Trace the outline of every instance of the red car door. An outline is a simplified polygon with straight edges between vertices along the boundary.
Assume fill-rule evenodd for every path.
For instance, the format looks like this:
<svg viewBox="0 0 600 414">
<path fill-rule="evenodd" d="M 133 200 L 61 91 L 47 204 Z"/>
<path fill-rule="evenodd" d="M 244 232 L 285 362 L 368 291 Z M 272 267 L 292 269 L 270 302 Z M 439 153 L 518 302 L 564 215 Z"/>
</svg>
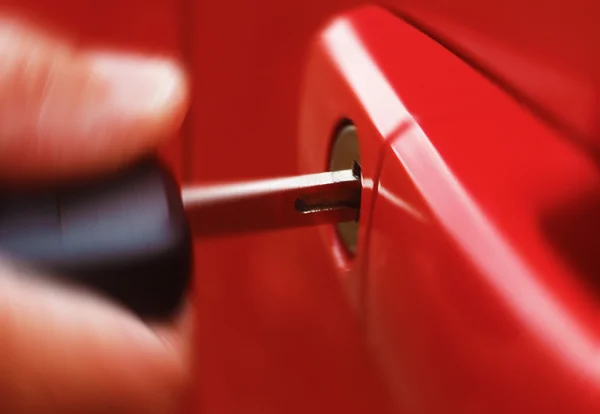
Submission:
<svg viewBox="0 0 600 414">
<path fill-rule="evenodd" d="M 253 178 L 324 170 L 337 122 L 351 114 L 358 127 L 364 169 L 370 169 L 375 190 L 367 193 L 372 207 L 361 218 L 363 247 L 352 260 L 341 256 L 332 229 L 308 229 L 201 242 L 196 255 L 205 259 L 196 279 L 200 335 L 197 355 L 199 408 L 208 412 L 385 412 L 389 407 L 400 412 L 564 412 L 597 410 L 598 384 L 592 369 L 597 301 L 588 281 L 596 260 L 584 229 L 594 229 L 593 190 L 598 177 L 591 155 L 597 139 L 598 55 L 595 51 L 597 4 L 585 0 L 570 2 L 481 2 L 387 1 L 377 10 L 355 10 L 358 1 L 262 2 L 258 3 L 200 2 L 194 8 L 193 64 L 196 74 L 192 156 L 187 161 L 194 180 Z M 429 228 L 413 218 L 409 205 L 430 222 Z M 394 116 L 411 121 L 393 123 Z"/>
<path fill-rule="evenodd" d="M 504 2 L 387 0 L 364 9 L 354 0 L 227 2 L 179 0 L 82 2 L 78 1 L 2 0 L 1 5 L 46 21 L 77 36 L 80 42 L 131 48 L 182 56 L 192 72 L 194 104 L 182 134 L 163 150 L 183 182 L 197 182 L 277 176 L 326 169 L 332 138 L 342 117 L 357 125 L 367 185 L 356 257 L 344 253 L 332 228 L 307 229 L 197 241 L 195 299 L 197 315 L 196 370 L 190 412 L 214 413 L 397 412 L 591 412 L 599 406 L 594 360 L 597 300 L 593 289 L 596 266 L 594 196 L 599 177 L 594 164 L 598 135 L 597 97 L 600 86 L 600 61 L 597 52 L 599 6 L 589 0 Z"/>
</svg>

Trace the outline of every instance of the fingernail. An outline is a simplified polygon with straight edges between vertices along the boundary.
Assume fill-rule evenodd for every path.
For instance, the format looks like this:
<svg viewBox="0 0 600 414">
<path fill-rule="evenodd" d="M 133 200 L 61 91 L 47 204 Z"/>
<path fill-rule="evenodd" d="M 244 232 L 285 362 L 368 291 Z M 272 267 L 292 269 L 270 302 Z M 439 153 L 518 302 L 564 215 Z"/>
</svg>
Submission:
<svg viewBox="0 0 600 414">
<path fill-rule="evenodd" d="M 119 109 L 125 111 L 129 114 L 133 111 L 141 112 L 151 115 L 168 110 L 170 106 L 177 105 L 185 93 L 185 80 L 182 70 L 173 63 L 163 59 L 140 58 L 129 56 L 122 56 L 111 54 L 97 54 L 90 57 L 91 64 L 94 72 L 109 89 L 107 99 Z"/>
</svg>

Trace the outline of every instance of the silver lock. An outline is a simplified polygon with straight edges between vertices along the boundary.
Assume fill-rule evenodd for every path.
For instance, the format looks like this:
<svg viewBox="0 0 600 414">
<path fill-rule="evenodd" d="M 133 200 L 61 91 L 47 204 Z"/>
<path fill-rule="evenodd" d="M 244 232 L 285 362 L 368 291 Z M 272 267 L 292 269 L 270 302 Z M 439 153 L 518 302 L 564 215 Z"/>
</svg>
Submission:
<svg viewBox="0 0 600 414">
<path fill-rule="evenodd" d="M 330 170 L 333 171 L 352 169 L 355 162 L 360 164 L 360 154 L 357 130 L 353 124 L 346 123 L 337 129 L 332 148 L 330 159 Z M 343 245 L 351 254 L 355 254 L 358 235 L 358 231 L 359 225 L 357 221 L 338 223 L 336 226 L 337 233 Z"/>
</svg>

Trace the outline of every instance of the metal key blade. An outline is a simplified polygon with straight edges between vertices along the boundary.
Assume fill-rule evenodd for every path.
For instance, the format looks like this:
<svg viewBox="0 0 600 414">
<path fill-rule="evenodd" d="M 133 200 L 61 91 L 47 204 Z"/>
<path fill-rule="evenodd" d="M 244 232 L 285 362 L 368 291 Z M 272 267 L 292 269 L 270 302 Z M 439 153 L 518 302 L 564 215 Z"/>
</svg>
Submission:
<svg viewBox="0 0 600 414">
<path fill-rule="evenodd" d="M 194 232 L 196 236 L 213 236 L 221 234 L 232 234 L 299 227 L 313 225 L 351 221 L 358 219 L 361 193 L 360 169 L 357 165 L 354 169 L 281 178 L 252 181 L 229 184 L 197 186 L 182 189 L 182 198 Z"/>
</svg>

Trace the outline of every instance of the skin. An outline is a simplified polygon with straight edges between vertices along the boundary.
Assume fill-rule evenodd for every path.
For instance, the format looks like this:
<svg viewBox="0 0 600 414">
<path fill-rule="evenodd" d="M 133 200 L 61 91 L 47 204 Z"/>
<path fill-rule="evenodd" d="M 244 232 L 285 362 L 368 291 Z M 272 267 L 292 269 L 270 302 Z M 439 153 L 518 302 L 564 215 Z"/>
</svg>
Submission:
<svg viewBox="0 0 600 414">
<path fill-rule="evenodd" d="M 153 150 L 165 139 L 175 134 L 180 127 L 188 107 L 188 84 L 181 68 L 174 62 L 158 58 L 81 50 L 76 50 L 65 41 L 19 21 L 0 18 L 0 180 L 6 184 L 19 185 L 77 178 L 102 173 L 120 167 Z M 148 326 L 126 311 L 90 293 L 45 282 L 26 269 L 0 259 L 0 412 L 10 414 L 127 413 L 152 414 L 177 414 L 189 380 L 187 347 L 190 323 L 190 309 L 186 310 L 171 323 L 158 326 Z"/>
</svg>

